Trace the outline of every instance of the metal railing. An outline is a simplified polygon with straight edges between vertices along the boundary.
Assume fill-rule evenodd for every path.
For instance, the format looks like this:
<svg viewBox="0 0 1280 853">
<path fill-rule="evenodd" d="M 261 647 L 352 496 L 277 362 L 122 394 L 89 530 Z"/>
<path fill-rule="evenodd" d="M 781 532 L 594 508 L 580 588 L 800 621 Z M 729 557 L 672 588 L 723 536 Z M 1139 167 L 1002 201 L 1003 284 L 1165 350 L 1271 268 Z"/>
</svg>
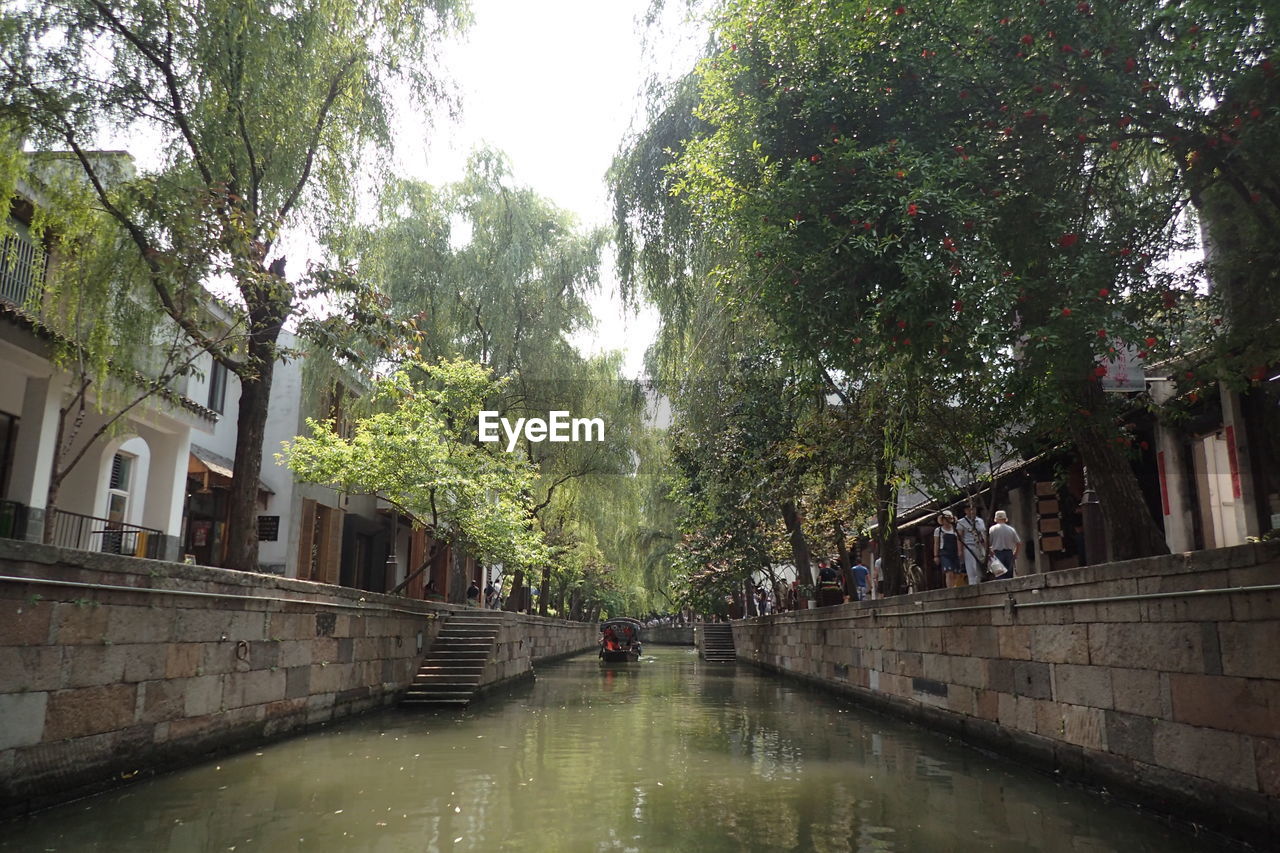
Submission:
<svg viewBox="0 0 1280 853">
<path fill-rule="evenodd" d="M 52 544 L 78 550 L 93 551 L 154 559 L 158 559 L 161 553 L 163 540 L 163 531 L 57 509 L 53 513 L 53 537 Z"/>
</svg>

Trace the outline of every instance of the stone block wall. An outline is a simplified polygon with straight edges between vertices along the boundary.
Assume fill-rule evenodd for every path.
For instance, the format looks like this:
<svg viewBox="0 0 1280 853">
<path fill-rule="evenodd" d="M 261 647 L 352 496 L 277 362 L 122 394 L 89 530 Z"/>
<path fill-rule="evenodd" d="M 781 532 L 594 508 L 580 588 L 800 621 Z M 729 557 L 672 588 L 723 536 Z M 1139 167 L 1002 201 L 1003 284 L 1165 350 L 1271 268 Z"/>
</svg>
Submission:
<svg viewBox="0 0 1280 853">
<path fill-rule="evenodd" d="M 679 627 L 673 626 L 657 626 L 644 629 L 641 640 L 646 644 L 695 646 L 694 629 L 692 625 Z"/>
<path fill-rule="evenodd" d="M 1081 568 L 955 589 L 737 621 L 733 630 L 739 658 L 825 686 L 880 709 L 933 726 L 1243 838 L 1280 838 L 1280 546 L 1268 543 Z"/>
<path fill-rule="evenodd" d="M 494 612 L 502 621 L 493 656 L 487 661 L 480 683 L 481 693 L 511 680 L 533 675 L 535 664 L 595 648 L 598 642 L 598 626 L 594 624 L 570 621 L 505 612 Z"/>
<path fill-rule="evenodd" d="M 413 677 L 420 654 L 438 630 L 441 605 L 277 577 L 61 549 L 0 539 L 0 815 L 19 813 L 104 786 L 110 779 L 187 764 L 204 755 L 257 742 L 390 703 Z"/>
</svg>

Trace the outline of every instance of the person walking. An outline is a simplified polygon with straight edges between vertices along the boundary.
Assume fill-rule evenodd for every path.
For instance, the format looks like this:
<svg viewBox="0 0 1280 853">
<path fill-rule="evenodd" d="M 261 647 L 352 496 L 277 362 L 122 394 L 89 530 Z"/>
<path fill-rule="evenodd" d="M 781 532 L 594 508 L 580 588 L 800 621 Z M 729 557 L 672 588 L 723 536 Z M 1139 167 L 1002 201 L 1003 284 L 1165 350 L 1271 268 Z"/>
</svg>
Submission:
<svg viewBox="0 0 1280 853">
<path fill-rule="evenodd" d="M 954 524 L 959 535 L 964 568 L 970 585 L 976 585 L 981 582 L 988 552 L 986 524 L 983 519 L 976 516 L 976 509 L 972 503 L 966 503 L 963 509 L 964 515 Z"/>
<path fill-rule="evenodd" d="M 838 570 L 825 560 L 821 560 L 819 564 L 818 607 L 837 605 L 843 602 L 843 591 Z"/>
<path fill-rule="evenodd" d="M 1012 578 L 1015 574 L 1015 566 L 1021 543 L 1020 537 L 1015 528 L 1008 524 L 1008 519 L 1006 511 L 1000 510 L 995 513 L 993 518 L 994 522 L 988 532 L 989 543 L 992 551 L 1008 571 L 1008 577 Z"/>
<path fill-rule="evenodd" d="M 947 588 L 968 585 L 967 578 L 959 557 L 960 539 L 956 526 L 955 514 L 950 510 L 944 510 L 937 518 L 938 526 L 934 534 L 934 558 L 940 565 L 944 573 Z"/>
<path fill-rule="evenodd" d="M 856 600 L 866 600 L 868 597 L 868 586 L 869 570 L 859 559 L 855 564 L 851 570 L 854 578 L 854 590 L 856 594 Z"/>
</svg>

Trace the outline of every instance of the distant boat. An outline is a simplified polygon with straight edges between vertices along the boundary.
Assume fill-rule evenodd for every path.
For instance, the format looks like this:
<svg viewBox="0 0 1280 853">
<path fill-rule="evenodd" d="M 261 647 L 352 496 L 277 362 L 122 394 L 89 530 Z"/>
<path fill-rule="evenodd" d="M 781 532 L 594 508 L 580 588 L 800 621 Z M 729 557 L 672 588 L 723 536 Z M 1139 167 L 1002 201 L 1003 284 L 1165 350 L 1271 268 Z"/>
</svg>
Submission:
<svg viewBox="0 0 1280 853">
<path fill-rule="evenodd" d="M 642 627 L 641 623 L 634 619 L 623 617 L 616 617 L 602 622 L 599 655 L 602 662 L 622 662 L 639 660 L 641 653 L 640 631 Z"/>
</svg>

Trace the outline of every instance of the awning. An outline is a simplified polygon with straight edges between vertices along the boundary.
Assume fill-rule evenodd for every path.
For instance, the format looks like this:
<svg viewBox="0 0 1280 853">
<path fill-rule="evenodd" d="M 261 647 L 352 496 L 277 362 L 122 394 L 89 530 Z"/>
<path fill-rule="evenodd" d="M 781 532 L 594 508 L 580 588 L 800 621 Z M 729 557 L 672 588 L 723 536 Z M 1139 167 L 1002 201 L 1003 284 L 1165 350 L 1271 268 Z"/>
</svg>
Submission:
<svg viewBox="0 0 1280 853">
<path fill-rule="evenodd" d="M 233 479 L 234 460 L 192 443 L 190 447 L 190 456 L 188 468 L 188 473 L 195 475 L 212 474 L 229 481 Z M 275 492 L 259 479 L 258 486 L 259 492 L 270 496 Z"/>
</svg>

